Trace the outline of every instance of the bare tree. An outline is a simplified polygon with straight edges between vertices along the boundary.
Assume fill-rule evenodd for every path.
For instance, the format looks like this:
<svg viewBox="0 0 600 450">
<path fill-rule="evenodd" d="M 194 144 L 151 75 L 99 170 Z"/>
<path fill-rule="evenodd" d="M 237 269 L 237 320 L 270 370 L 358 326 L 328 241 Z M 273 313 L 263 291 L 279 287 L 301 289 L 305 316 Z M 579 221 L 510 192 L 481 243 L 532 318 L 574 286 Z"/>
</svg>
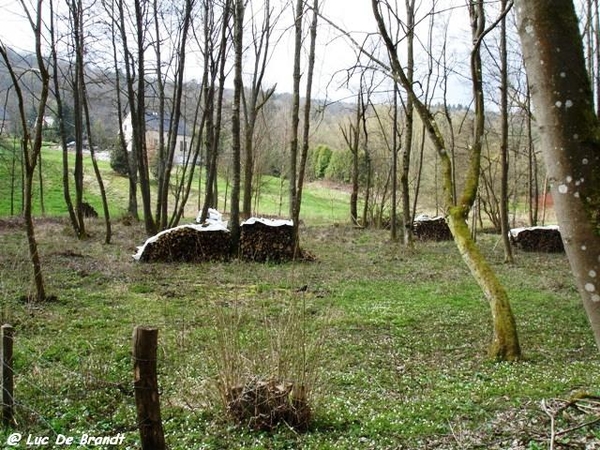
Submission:
<svg viewBox="0 0 600 450">
<path fill-rule="evenodd" d="M 131 127 L 132 135 L 130 144 L 132 156 L 132 167 L 137 168 L 136 179 L 142 199 L 143 214 L 146 233 L 151 235 L 156 233 L 157 227 L 152 212 L 149 163 L 146 136 L 146 87 L 146 51 L 149 39 L 151 22 L 150 11 L 151 2 L 143 2 L 135 0 L 131 6 L 124 0 L 116 0 L 116 16 L 120 41 L 120 52 L 123 58 L 122 64 L 124 69 L 125 97 L 131 120 Z"/>
<path fill-rule="evenodd" d="M 361 128 L 362 119 L 365 113 L 364 95 L 362 89 L 362 81 L 357 96 L 356 112 L 353 121 L 349 121 L 346 126 L 340 125 L 340 130 L 348 148 L 352 155 L 352 166 L 351 179 L 352 187 L 350 199 L 350 217 L 352 222 L 355 226 L 359 225 L 358 212 L 359 176 L 359 148 L 361 137 Z"/>
<path fill-rule="evenodd" d="M 532 98 L 539 127 L 548 175 L 551 182 L 555 208 L 566 252 L 597 344 L 600 350 L 600 257 L 600 238 L 598 232 L 600 225 L 600 125 L 594 109 L 593 91 L 588 77 L 576 12 L 572 0 L 517 0 L 518 25 L 528 77 L 532 87 Z"/>
<path fill-rule="evenodd" d="M 528 86 L 526 92 L 526 101 L 523 110 L 526 116 L 527 150 L 528 172 L 528 202 L 529 222 L 530 226 L 536 226 L 538 222 L 539 202 L 539 188 L 538 159 L 534 143 L 533 132 L 533 119 L 531 109 L 531 92 Z M 546 192 L 544 188 L 543 195 L 545 204 Z"/>
<path fill-rule="evenodd" d="M 266 73 L 267 63 L 271 54 L 272 34 L 278 18 L 273 19 L 273 13 L 270 0 L 264 0 L 262 19 L 259 32 L 256 25 L 256 18 L 253 14 L 251 23 L 252 41 L 250 47 L 253 52 L 252 56 L 254 60 L 251 83 L 247 89 L 242 90 L 244 125 L 244 178 L 242 210 L 242 216 L 247 217 L 251 216 L 252 202 L 253 182 L 255 167 L 255 148 L 254 144 L 257 121 L 261 110 L 275 92 L 275 85 L 265 90 L 263 88 L 263 80 Z"/>
<path fill-rule="evenodd" d="M 171 183 L 171 175 L 173 171 L 181 121 L 184 113 L 183 108 L 184 71 L 186 62 L 186 49 L 192 24 L 192 16 L 196 0 L 185 0 L 181 6 L 181 10 L 176 9 L 169 13 L 175 16 L 176 30 L 172 29 L 158 20 L 159 14 L 159 4 L 155 1 L 155 35 L 159 36 L 163 29 L 170 34 L 170 42 L 167 46 L 170 54 L 168 68 L 174 68 L 171 75 L 168 69 L 164 74 L 164 80 L 161 71 L 161 46 L 164 45 L 158 37 L 155 43 L 155 52 L 157 56 L 157 73 L 159 104 L 159 126 L 158 171 L 158 191 L 156 205 L 156 220 L 159 228 L 163 229 L 177 225 L 178 218 L 177 209 L 169 217 L 169 198 Z M 172 93 L 169 99 L 165 87 L 167 82 Z M 182 157 L 186 150 L 184 147 L 178 156 Z M 188 142 L 179 142 L 180 145 L 184 145 Z M 185 137 L 187 129 L 182 131 Z M 182 192 L 179 188 L 173 192 Z M 182 201 L 178 196 L 176 201 Z M 172 9 L 177 5 L 171 4 Z M 166 124 L 168 129 L 163 129 Z M 186 202 L 182 202 L 184 207 Z"/>
<path fill-rule="evenodd" d="M 290 169 L 290 214 L 293 221 L 296 248 L 299 244 L 299 222 L 305 171 L 308 156 L 310 128 L 312 89 L 315 61 L 317 28 L 319 13 L 319 0 L 312 0 L 312 17 L 309 35 L 309 45 L 308 62 L 304 108 L 302 143 L 299 164 L 298 163 L 298 153 L 299 141 L 298 137 L 300 90 L 300 59 L 302 44 L 302 22 L 305 12 L 303 0 L 298 0 L 296 6 L 295 29 L 294 91 L 293 95 L 292 124 L 291 160 Z"/>
<path fill-rule="evenodd" d="M 392 143 L 391 147 L 392 157 L 392 167 L 391 172 L 392 184 L 390 222 L 390 236 L 393 242 L 398 240 L 397 223 L 397 186 L 398 178 L 397 174 L 398 170 L 398 153 L 399 147 L 398 143 L 401 137 L 399 129 L 398 98 L 400 94 L 398 83 L 394 79 L 393 84 L 392 115 L 393 124 L 392 131 Z M 412 228 L 411 230 L 411 238 L 412 236 Z"/>
<path fill-rule="evenodd" d="M 56 47 L 58 43 L 55 37 L 53 22 L 51 28 L 53 47 L 54 79 L 55 90 L 54 95 L 60 116 L 59 123 L 63 152 L 63 187 L 65 200 L 70 213 L 73 226 L 79 238 L 87 237 L 85 226 L 83 207 L 84 186 L 83 151 L 86 146 L 89 150 L 95 175 L 99 188 L 102 201 L 106 232 L 105 237 L 105 242 L 110 243 L 112 233 L 108 203 L 103 181 L 95 155 L 95 143 L 91 125 L 91 120 L 87 85 L 88 81 L 88 75 L 86 69 L 89 65 L 86 49 L 91 34 L 87 26 L 86 19 L 89 15 L 89 8 L 85 6 L 81 0 L 69 0 L 68 5 L 68 16 L 65 21 L 68 25 L 68 47 L 73 51 L 65 55 L 68 62 L 67 71 L 62 71 L 58 61 Z M 67 80 L 67 95 L 73 99 L 73 124 L 75 148 L 75 157 L 74 180 L 76 198 L 74 213 L 70 196 L 66 129 L 64 121 L 64 99 L 59 82 L 61 77 Z"/>
<path fill-rule="evenodd" d="M 225 87 L 227 54 L 229 47 L 229 37 L 228 28 L 232 16 L 233 0 L 224 0 L 220 11 L 214 11 L 215 2 L 208 0 L 203 0 L 204 20 L 204 70 L 208 70 L 207 81 L 204 85 L 204 111 L 205 117 L 204 144 L 206 151 L 206 173 L 204 201 L 201 212 L 201 220 L 205 220 L 208 215 L 208 208 L 217 207 L 218 200 L 217 183 L 217 172 L 219 149 L 221 141 L 221 128 L 224 91 Z"/>
<path fill-rule="evenodd" d="M 513 257 L 511 245 L 509 238 L 509 207 L 508 185 L 509 163 L 508 159 L 509 153 L 508 149 L 509 133 L 509 116 L 508 93 L 508 68 L 507 45 L 507 31 L 506 16 L 504 16 L 501 21 L 500 37 L 501 83 L 500 89 L 501 93 L 501 143 L 500 147 L 501 151 L 501 191 L 500 206 L 501 232 L 504 248 L 505 262 L 509 263 L 513 263 Z M 502 11 L 507 10 L 508 4 L 508 0 L 501 0 L 501 7 Z"/>
<path fill-rule="evenodd" d="M 300 94 L 301 70 L 301 56 L 303 36 L 303 29 L 302 24 L 304 16 L 304 0 L 296 0 L 294 16 L 294 55 L 293 78 L 291 122 L 290 159 L 289 176 L 289 213 L 290 217 L 294 218 L 295 201 L 297 194 L 297 187 L 296 183 L 298 159 L 299 137 L 300 107 Z"/>
<path fill-rule="evenodd" d="M 146 98 L 146 49 L 148 45 L 149 31 L 151 21 L 150 10 L 150 3 L 135 0 L 133 11 L 134 45 L 131 50 L 126 44 L 125 16 L 121 19 L 122 27 L 121 32 L 123 36 L 124 51 L 126 55 L 126 66 L 128 67 L 127 84 L 128 99 L 132 121 L 133 136 L 132 141 L 132 149 L 136 154 L 139 182 L 146 233 L 151 236 L 157 232 L 157 226 L 152 213 L 149 160 L 146 135 L 147 123 L 146 115 L 147 111 Z"/>
<path fill-rule="evenodd" d="M 62 75 L 58 61 L 56 27 L 55 28 L 56 15 L 53 10 L 53 3 L 50 3 L 51 13 L 51 19 L 49 31 L 52 44 L 51 54 L 53 69 L 54 98 L 56 102 L 56 109 L 58 121 L 59 133 L 62 149 L 62 169 L 63 195 L 72 226 L 75 233 L 80 238 L 85 235 L 85 225 L 81 215 L 77 214 L 72 201 L 70 190 L 70 181 L 69 158 L 67 142 L 67 128 L 65 122 L 67 116 L 63 102 L 62 90 L 60 80 Z"/>
<path fill-rule="evenodd" d="M 244 15 L 245 9 L 244 0 L 235 0 L 234 17 L 234 91 L 232 115 L 232 143 L 233 165 L 233 183 L 231 195 L 230 216 L 230 223 L 232 246 L 232 250 L 237 253 L 240 235 L 240 200 L 241 178 L 241 99 L 243 86 L 242 73 L 243 40 L 244 22 Z"/>
<path fill-rule="evenodd" d="M 9 51 L 4 42 L 0 41 L 0 53 L 9 72 L 18 101 L 19 116 L 23 132 L 21 141 L 25 174 L 24 206 L 23 213 L 25 221 L 29 254 L 32 265 L 35 290 L 35 301 L 41 302 L 47 299 L 33 220 L 32 209 L 33 181 L 42 146 L 42 130 L 47 101 L 49 96 L 51 77 L 48 67 L 48 62 L 44 55 L 42 45 L 45 38 L 44 31 L 47 25 L 42 21 L 45 10 L 43 0 L 38 0 L 34 6 L 29 6 L 24 0 L 20 0 L 21 7 L 35 38 L 35 49 L 36 67 L 28 69 L 39 75 L 41 87 L 36 110 L 37 115 L 34 125 L 30 127 L 25 108 L 22 86 L 22 79 L 9 56 Z"/>
<path fill-rule="evenodd" d="M 123 0 L 103 0 L 102 4 L 107 15 L 108 28 L 110 35 L 112 54 L 112 58 L 115 80 L 116 108 L 118 127 L 118 143 L 120 147 L 120 151 L 125 155 L 127 160 L 128 194 L 128 214 L 136 220 L 139 220 L 137 198 L 137 155 L 134 151 L 129 152 L 124 130 L 124 120 L 125 106 L 127 103 L 128 85 L 127 81 L 129 78 L 125 75 L 125 88 L 122 87 L 122 81 L 123 77 L 121 67 L 121 62 L 119 58 L 119 39 L 124 36 L 122 32 L 123 22 L 121 19 L 124 12 Z M 122 50 L 125 55 L 127 51 L 126 41 L 122 42 Z M 130 68 L 128 64 L 124 64 L 125 69 L 125 73 L 130 75 Z"/>
<path fill-rule="evenodd" d="M 400 183 L 402 191 L 403 234 L 404 244 L 411 245 L 413 240 L 412 229 L 412 218 L 410 201 L 409 178 L 410 164 L 413 141 L 414 117 L 413 99 L 409 95 L 404 106 L 405 124 L 404 137 L 405 139 L 402 151 L 402 169 L 400 179 Z M 415 64 L 414 57 L 415 23 L 415 0 L 405 0 L 406 14 L 407 18 L 406 27 L 406 50 L 407 54 L 406 73 L 409 83 L 413 84 Z"/>
</svg>

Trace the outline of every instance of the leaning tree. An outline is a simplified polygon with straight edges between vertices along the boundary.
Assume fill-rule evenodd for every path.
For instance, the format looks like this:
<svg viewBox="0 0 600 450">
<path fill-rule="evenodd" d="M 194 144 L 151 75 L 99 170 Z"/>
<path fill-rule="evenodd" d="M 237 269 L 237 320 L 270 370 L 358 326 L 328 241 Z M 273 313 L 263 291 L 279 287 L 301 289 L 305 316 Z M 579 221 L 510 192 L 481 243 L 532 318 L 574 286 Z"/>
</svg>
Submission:
<svg viewBox="0 0 600 450">
<path fill-rule="evenodd" d="M 515 360 L 520 358 L 521 354 L 516 325 L 506 290 L 472 238 L 468 225 L 467 219 L 476 198 L 480 172 L 481 148 L 483 133 L 483 96 L 481 74 L 481 61 L 479 50 L 485 36 L 509 10 L 504 10 L 497 22 L 486 28 L 482 0 L 475 0 L 469 3 L 474 46 L 471 53 L 471 68 L 473 80 L 473 92 L 475 100 L 476 118 L 474 122 L 473 141 L 469 157 L 469 163 L 462 192 L 457 197 L 455 187 L 454 168 L 442 134 L 432 112 L 416 94 L 412 83 L 399 59 L 397 47 L 390 34 L 384 18 L 383 10 L 393 10 L 393 6 L 386 0 L 372 0 L 372 7 L 379 33 L 387 49 L 390 63 L 389 70 L 394 78 L 400 83 L 413 103 L 416 111 L 427 129 L 428 135 L 441 161 L 445 201 L 445 208 L 450 228 L 459 252 L 490 304 L 493 324 L 493 337 L 489 351 L 491 358 L 499 360 Z M 380 61 L 380 66 L 388 66 Z"/>
</svg>

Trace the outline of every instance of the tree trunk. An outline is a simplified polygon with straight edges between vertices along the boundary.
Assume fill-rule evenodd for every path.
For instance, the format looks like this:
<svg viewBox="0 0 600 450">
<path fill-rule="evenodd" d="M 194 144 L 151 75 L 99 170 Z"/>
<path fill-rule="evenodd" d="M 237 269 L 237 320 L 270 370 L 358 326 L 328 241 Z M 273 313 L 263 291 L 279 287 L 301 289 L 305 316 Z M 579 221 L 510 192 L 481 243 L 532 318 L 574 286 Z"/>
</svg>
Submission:
<svg viewBox="0 0 600 450">
<path fill-rule="evenodd" d="M 519 13 L 518 24 L 527 73 L 532 87 L 532 98 L 536 113 L 548 175 L 552 183 L 552 193 L 557 217 L 566 252 L 599 349 L 600 341 L 600 239 L 600 125 L 594 109 L 593 93 L 586 68 L 575 8 L 571 0 L 518 0 L 517 4 Z"/>
<path fill-rule="evenodd" d="M 526 111 L 527 145 L 528 167 L 528 185 L 529 207 L 529 226 L 536 226 L 538 222 L 539 198 L 537 160 L 535 152 L 532 124 L 533 122 L 531 110 L 531 93 L 529 87 L 527 87 L 526 100 Z M 546 192 L 544 188 L 544 204 L 545 206 L 545 200 Z"/>
<path fill-rule="evenodd" d="M 252 84 L 249 90 L 249 102 L 245 101 L 247 96 L 243 95 L 244 105 L 245 128 L 244 151 L 245 155 L 242 212 L 243 217 L 248 218 L 252 213 L 253 180 L 255 167 L 255 159 L 254 142 L 256 125 L 259 113 L 263 107 L 275 91 L 275 86 L 264 93 L 262 86 L 268 60 L 271 54 L 269 50 L 272 29 L 270 0 L 265 0 L 263 7 L 263 22 L 260 31 L 260 35 L 256 36 L 254 32 L 254 16 L 252 20 L 253 42 L 252 46 L 255 58 L 252 77 Z M 262 93 L 262 98 L 259 102 L 259 97 Z"/>
<path fill-rule="evenodd" d="M 67 137 L 64 117 L 65 117 L 63 102 L 59 80 L 59 69 L 58 58 L 55 45 L 53 45 L 51 54 L 52 56 L 53 69 L 54 95 L 57 111 L 59 132 L 62 150 L 62 173 L 63 195 L 73 230 L 78 237 L 81 234 L 80 225 L 72 202 L 70 190 L 70 182 L 69 159 L 67 144 Z M 54 14 L 51 11 L 51 23 L 50 30 L 52 42 L 55 42 Z M 53 5 L 51 2 L 51 9 Z"/>
<path fill-rule="evenodd" d="M 399 132 L 398 119 L 398 98 L 399 94 L 398 83 L 394 80 L 393 91 L 393 107 L 392 116 L 393 120 L 392 129 L 392 157 L 391 180 L 392 183 L 391 192 L 390 235 L 391 240 L 395 243 L 398 239 L 397 224 L 397 192 L 398 176 L 397 172 L 398 160 L 398 142 L 401 137 Z"/>
<path fill-rule="evenodd" d="M 493 327 L 493 338 L 487 353 L 495 360 L 509 361 L 519 359 L 521 354 L 518 336 L 516 332 L 516 324 L 511 309 L 507 293 L 491 267 L 473 240 L 462 210 L 459 206 L 450 209 L 448 218 L 449 226 L 460 254 L 469 268 L 472 275 L 482 290 L 486 298 L 489 302 L 492 315 Z"/>
<path fill-rule="evenodd" d="M 104 221 L 105 221 L 105 244 L 111 244 L 112 230 L 109 208 L 106 191 L 100 170 L 96 159 L 90 119 L 89 107 L 84 83 L 84 94 L 82 100 L 84 110 L 84 114 L 89 146 L 90 150 L 90 155 L 94 172 L 98 185 L 102 201 Z M 83 66 L 83 59 L 81 63 Z"/>
<path fill-rule="evenodd" d="M 506 263 L 513 263 L 513 258 L 512 249 L 509 237 L 508 178 L 509 169 L 508 150 L 509 126 L 508 121 L 509 117 L 508 102 L 508 75 L 506 22 L 506 16 L 501 21 L 501 38 L 500 47 L 501 69 L 501 184 L 500 207 L 500 226 L 504 250 L 504 259 Z M 503 11 L 507 8 L 507 0 L 501 0 L 501 7 Z"/>
<path fill-rule="evenodd" d="M 23 131 L 22 144 L 24 172 L 24 181 L 23 212 L 26 228 L 30 260 L 32 264 L 35 293 L 34 301 L 41 302 L 46 300 L 46 292 L 33 221 L 32 208 L 33 193 L 32 189 L 36 166 L 42 146 L 42 131 L 43 119 L 49 94 L 50 75 L 46 66 L 46 59 L 42 51 L 42 31 L 45 26 L 42 20 L 44 14 L 43 7 L 43 0 L 37 0 L 34 14 L 30 11 L 24 11 L 30 19 L 30 25 L 35 34 L 35 54 L 37 65 L 35 70 L 39 72 L 41 83 L 41 90 L 39 94 L 36 115 L 36 120 L 33 126 L 35 133 L 32 139 L 28 121 L 25 111 L 21 82 L 21 78 L 15 71 L 15 67 L 9 57 L 7 48 L 0 41 L 0 53 L 9 72 L 18 101 L 19 114 Z"/>
<path fill-rule="evenodd" d="M 235 0 L 234 19 L 234 53 L 235 57 L 234 68 L 234 89 L 232 119 L 232 141 L 233 163 L 233 183 L 231 193 L 230 218 L 230 223 L 232 251 L 236 255 L 238 251 L 240 234 L 240 198 L 241 176 L 241 96 L 243 87 L 242 80 L 242 66 L 244 19 L 244 0 Z"/>
<path fill-rule="evenodd" d="M 139 185 L 141 195 L 145 229 L 148 235 L 156 235 L 157 229 L 152 210 L 149 163 L 148 158 L 146 134 L 146 74 L 145 57 L 147 44 L 146 39 L 146 29 L 148 17 L 148 4 L 136 1 L 134 18 L 136 31 L 136 69 L 137 79 L 130 78 L 129 99 L 132 112 L 135 104 L 136 115 L 132 114 L 132 127 L 134 131 L 133 149 L 136 153 L 138 167 Z"/>
<path fill-rule="evenodd" d="M 405 105 L 405 138 L 404 147 L 402 153 L 402 170 L 400 179 L 402 192 L 403 226 L 403 238 L 404 244 L 408 246 L 412 245 L 413 238 L 412 229 L 412 221 L 409 186 L 409 177 L 414 125 L 414 114 L 413 101 L 409 95 Z M 407 57 L 406 74 L 408 80 L 412 86 L 414 75 L 414 54 L 415 0 L 406 0 L 405 4 L 407 16 Z"/>
<path fill-rule="evenodd" d="M 310 39 L 308 61 L 308 70 L 306 82 L 306 87 L 304 108 L 302 144 L 299 167 L 298 166 L 297 186 L 294 201 L 293 216 L 295 251 L 295 255 L 299 247 L 299 230 L 300 214 L 304 181 L 309 148 L 310 128 L 310 121 L 312 89 L 315 62 L 316 44 L 317 28 L 319 13 L 319 0 L 313 0 L 312 10 L 313 14 L 310 29 Z"/>
<path fill-rule="evenodd" d="M 229 24 L 232 13 L 232 0 L 225 0 L 220 18 L 221 24 L 218 56 L 214 59 L 205 53 L 205 63 L 211 61 L 211 77 L 205 91 L 206 137 L 206 178 L 204 202 L 201 213 L 201 219 L 205 220 L 208 215 L 209 207 L 218 208 L 217 167 L 220 142 L 223 102 L 224 88 L 226 77 L 226 68 L 229 34 Z M 205 41 L 210 34 L 210 24 L 205 22 Z M 210 11 L 211 5 L 210 0 L 205 0 L 205 12 Z M 214 51 L 214 48 L 206 47 L 205 52 Z"/>
<path fill-rule="evenodd" d="M 359 173 L 359 151 L 360 135 L 362 111 L 362 90 L 357 97 L 356 115 L 354 124 L 350 123 L 348 128 L 348 132 L 344 134 L 345 140 L 352 154 L 352 174 L 351 172 L 352 187 L 350 201 L 350 214 L 352 223 L 356 226 L 359 225 L 358 210 Z"/>
<path fill-rule="evenodd" d="M 364 168 L 366 175 L 364 200 L 362 216 L 362 225 L 366 228 L 369 224 L 368 212 L 370 206 L 371 198 L 372 168 L 369 144 L 369 134 L 367 124 L 367 118 L 366 113 L 370 99 L 370 93 L 367 87 L 362 94 L 367 96 L 367 100 L 362 96 L 362 113 L 361 122 L 363 138 L 362 141 L 362 147 L 364 155 L 364 162 L 365 168 Z"/>
<path fill-rule="evenodd" d="M 289 176 L 289 212 L 290 218 L 293 218 L 295 205 L 296 193 L 296 181 L 298 157 L 299 139 L 300 88 L 301 74 L 302 27 L 302 23 L 304 14 L 304 4 L 303 0 L 296 0 L 294 22 L 294 51 L 293 84 L 291 122 L 290 159 Z"/>
<path fill-rule="evenodd" d="M 74 182 L 75 190 L 75 211 L 79 225 L 79 230 L 78 236 L 81 240 L 86 237 L 85 224 L 82 205 L 83 201 L 84 188 L 83 181 L 83 159 L 84 131 L 82 98 L 83 96 L 83 65 L 79 63 L 79 59 L 83 59 L 82 36 L 82 23 L 83 19 L 80 2 L 73 0 L 69 2 L 70 18 L 72 22 L 72 38 L 74 46 L 75 58 L 75 63 L 73 79 L 71 80 L 73 93 L 75 148 Z"/>
<path fill-rule="evenodd" d="M 41 263 L 35 232 L 35 227 L 33 222 L 32 207 L 32 199 L 33 195 L 32 190 L 32 185 L 34 173 L 29 170 L 32 167 L 29 167 L 26 174 L 25 182 L 24 215 L 29 253 L 32 264 L 35 289 L 35 301 L 42 302 L 46 299 L 45 285 L 42 273 Z"/>
<path fill-rule="evenodd" d="M 121 78 L 121 72 L 119 68 L 119 62 L 117 42 L 117 28 L 119 24 L 118 14 L 115 10 L 115 2 L 114 0 L 104 5 L 109 16 L 110 22 L 113 66 L 115 77 L 115 88 L 117 111 L 117 115 L 119 130 L 118 134 L 119 144 L 122 150 L 127 157 L 127 165 L 128 185 L 129 189 L 128 196 L 128 214 L 137 221 L 139 219 L 137 201 L 137 164 L 134 158 L 134 152 L 128 152 L 127 145 L 125 138 L 123 125 L 124 121 L 123 114 L 124 111 L 122 99 Z M 122 1 L 118 6 L 119 14 L 122 14 Z M 129 65 L 126 63 L 126 70 L 128 74 Z M 123 44 L 126 47 L 125 40 Z"/>
</svg>

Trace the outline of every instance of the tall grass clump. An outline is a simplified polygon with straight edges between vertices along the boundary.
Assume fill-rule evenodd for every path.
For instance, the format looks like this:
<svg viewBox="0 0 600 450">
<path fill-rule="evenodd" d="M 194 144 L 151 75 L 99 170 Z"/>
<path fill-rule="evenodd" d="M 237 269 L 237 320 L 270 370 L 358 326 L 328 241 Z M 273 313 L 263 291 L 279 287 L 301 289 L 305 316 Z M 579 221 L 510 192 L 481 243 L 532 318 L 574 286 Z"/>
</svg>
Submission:
<svg viewBox="0 0 600 450">
<path fill-rule="evenodd" d="M 307 431 L 312 418 L 318 374 L 318 351 L 321 332 L 307 318 L 307 303 L 303 292 L 287 292 L 283 295 L 277 291 L 276 300 L 236 299 L 232 302 L 220 302 L 214 306 L 214 319 L 216 335 L 213 356 L 217 372 L 217 390 L 226 415 L 236 423 L 254 430 L 271 431 L 282 423 L 297 431 Z"/>
</svg>

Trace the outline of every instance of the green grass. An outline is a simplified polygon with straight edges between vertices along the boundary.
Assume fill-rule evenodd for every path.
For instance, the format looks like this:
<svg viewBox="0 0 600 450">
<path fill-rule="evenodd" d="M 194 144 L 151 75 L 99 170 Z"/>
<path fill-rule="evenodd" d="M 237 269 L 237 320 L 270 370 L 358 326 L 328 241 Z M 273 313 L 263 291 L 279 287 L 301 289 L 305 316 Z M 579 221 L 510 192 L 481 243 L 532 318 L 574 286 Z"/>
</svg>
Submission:
<svg viewBox="0 0 600 450">
<path fill-rule="evenodd" d="M 50 216 L 67 216 L 63 191 L 62 172 L 62 152 L 56 148 L 44 147 L 41 154 L 42 184 L 40 189 L 38 166 L 34 180 L 33 194 L 33 214 L 37 216 L 45 215 Z M 22 203 L 21 198 L 21 180 L 20 161 L 16 160 L 16 165 L 13 173 L 12 146 L 6 147 L 6 141 L 4 147 L 0 147 L 0 217 L 5 217 L 11 215 L 11 181 L 14 172 L 14 189 L 12 209 L 17 216 L 20 212 Z M 123 214 L 127 208 L 127 180 L 111 170 L 108 161 L 98 161 L 107 194 L 109 205 L 109 211 L 112 217 L 117 217 Z M 93 171 L 91 159 L 87 156 L 84 160 L 84 201 L 88 202 L 100 213 L 102 209 L 102 203 L 97 182 Z M 70 153 L 70 172 L 73 173 L 74 161 L 74 154 Z M 74 202 L 74 191 L 73 180 L 71 179 L 70 191 Z"/>
<path fill-rule="evenodd" d="M 490 363 L 485 355 L 491 334 L 489 307 L 461 261 L 453 243 L 418 243 L 413 251 L 388 241 L 388 232 L 357 230 L 343 226 L 303 227 L 302 245 L 317 255 L 317 262 L 275 265 L 232 263 L 199 264 L 134 264 L 130 256 L 145 237 L 141 227 L 115 226 L 114 244 L 102 245 L 101 221 L 90 221 L 91 239 L 78 242 L 65 222 L 49 221 L 37 225 L 48 292 L 59 297 L 56 302 L 33 306 L 18 300 L 30 287 L 24 232 L 13 229 L 0 230 L 0 293 L 3 320 L 16 326 L 15 360 L 18 431 L 40 435 L 126 434 L 127 448 L 139 448 L 132 394 L 131 334 L 135 325 L 152 325 L 159 328 L 159 376 L 163 422 L 170 449 L 294 449 L 547 448 L 549 422 L 539 403 L 544 399 L 567 398 L 575 391 L 598 393 L 600 360 L 564 256 L 518 253 L 516 265 L 506 266 L 495 236 L 481 236 L 480 244 L 507 287 L 516 314 L 525 360 L 509 364 Z M 229 422 L 215 398 L 216 368 L 212 358 L 219 331 L 214 312 L 235 309 L 243 315 L 238 328 L 246 338 L 240 350 L 260 359 L 263 340 L 291 300 L 304 305 L 311 340 L 319 344 L 314 423 L 308 433 L 296 433 L 283 426 L 271 433 L 253 432 Z M 579 449 L 600 440 L 600 431 L 597 424 L 563 436 Z M 574 414 L 558 418 L 563 429 L 585 418 Z"/>
<path fill-rule="evenodd" d="M 55 148 L 45 147 L 42 152 L 42 189 L 40 190 L 39 178 L 36 173 L 34 184 L 33 213 L 37 216 L 42 215 L 42 191 L 44 212 L 48 216 L 67 216 L 62 186 L 62 152 Z M 329 188 L 318 183 L 307 183 L 303 198 L 301 218 L 308 223 L 319 224 L 347 221 L 349 216 L 349 194 L 342 190 Z M 13 175 L 13 142 L 3 141 L 0 145 L 0 218 L 11 215 L 11 179 L 15 179 L 12 206 L 13 213 L 19 215 L 21 207 L 21 174 L 18 160 Z M 289 208 L 287 186 L 287 181 L 282 186 L 279 178 L 263 176 L 261 180 L 260 199 L 254 212 L 258 216 L 265 215 L 287 217 Z M 110 213 L 113 218 L 122 216 L 127 209 L 128 180 L 112 171 L 108 162 L 98 161 L 107 195 Z M 102 204 L 98 186 L 89 156 L 84 156 L 84 201 L 88 202 L 101 214 Z M 195 219 L 198 209 L 198 172 L 197 169 L 183 222 Z M 221 177 L 218 184 L 219 198 L 219 209 L 223 210 L 230 200 L 224 197 L 229 196 L 231 187 L 227 185 L 227 180 Z M 73 172 L 74 155 L 70 153 L 70 171 Z M 71 183 L 71 193 L 74 199 L 74 188 Z M 141 209 L 141 197 L 138 201 Z"/>
</svg>

